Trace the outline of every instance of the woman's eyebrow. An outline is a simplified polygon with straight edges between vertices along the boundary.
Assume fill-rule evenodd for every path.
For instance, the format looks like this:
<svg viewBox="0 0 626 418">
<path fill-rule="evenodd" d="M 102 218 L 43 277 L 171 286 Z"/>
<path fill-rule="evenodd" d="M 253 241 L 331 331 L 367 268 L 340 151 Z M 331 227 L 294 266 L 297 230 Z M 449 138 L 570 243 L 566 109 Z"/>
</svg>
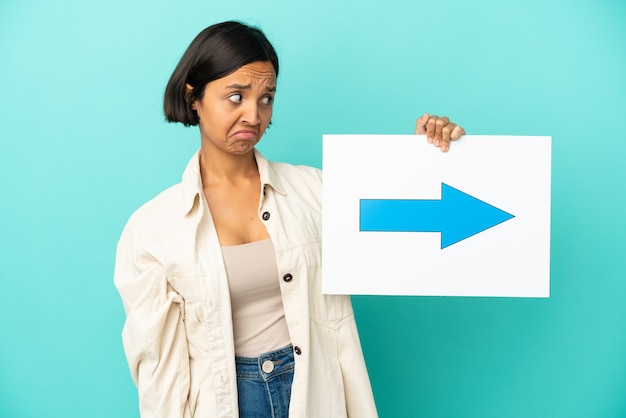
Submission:
<svg viewBox="0 0 626 418">
<path fill-rule="evenodd" d="M 229 84 L 226 88 L 230 89 L 245 90 L 249 89 L 251 88 L 251 84 L 242 85 L 240 84 L 231 84 L 230 86 Z"/>
<path fill-rule="evenodd" d="M 251 84 L 241 85 L 242 84 L 238 84 L 234 83 L 236 84 L 231 84 L 225 87 L 228 89 L 239 90 L 248 90 L 252 88 Z M 271 87 L 267 87 L 266 90 L 269 92 L 273 92 L 277 91 L 275 86 Z"/>
</svg>

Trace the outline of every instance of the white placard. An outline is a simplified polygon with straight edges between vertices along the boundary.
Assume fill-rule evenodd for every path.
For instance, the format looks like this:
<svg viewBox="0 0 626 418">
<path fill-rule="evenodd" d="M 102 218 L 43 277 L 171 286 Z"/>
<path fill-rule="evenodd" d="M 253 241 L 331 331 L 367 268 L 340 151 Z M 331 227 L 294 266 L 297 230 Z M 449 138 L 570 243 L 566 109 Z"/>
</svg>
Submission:
<svg viewBox="0 0 626 418">
<path fill-rule="evenodd" d="M 323 292 L 329 294 L 538 297 L 549 297 L 550 241 L 551 137 L 489 136 L 463 136 L 446 154 L 427 142 L 424 136 L 402 135 L 323 135 Z"/>
</svg>

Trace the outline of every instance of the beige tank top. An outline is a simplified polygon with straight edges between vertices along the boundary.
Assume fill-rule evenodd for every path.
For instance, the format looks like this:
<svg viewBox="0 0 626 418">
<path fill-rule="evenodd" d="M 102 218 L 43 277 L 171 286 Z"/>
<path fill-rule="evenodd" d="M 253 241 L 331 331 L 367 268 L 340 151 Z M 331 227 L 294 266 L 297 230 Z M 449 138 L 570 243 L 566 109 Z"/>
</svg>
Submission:
<svg viewBox="0 0 626 418">
<path fill-rule="evenodd" d="M 235 352 L 237 356 L 256 357 L 263 353 L 287 346 L 290 342 L 279 285 L 279 279 L 273 244 L 270 239 L 239 245 L 222 247 L 222 252 L 228 278 L 231 299 Z"/>
</svg>

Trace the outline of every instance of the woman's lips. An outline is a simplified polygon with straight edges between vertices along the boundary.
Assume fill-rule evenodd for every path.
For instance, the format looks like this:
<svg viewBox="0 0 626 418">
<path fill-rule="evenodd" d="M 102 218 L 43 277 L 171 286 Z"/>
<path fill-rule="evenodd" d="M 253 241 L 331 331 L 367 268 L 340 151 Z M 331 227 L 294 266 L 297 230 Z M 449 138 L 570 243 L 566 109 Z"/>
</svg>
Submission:
<svg viewBox="0 0 626 418">
<path fill-rule="evenodd" d="M 257 131 L 251 130 L 242 130 L 235 132 L 231 137 L 232 139 L 243 140 L 253 140 L 257 139 L 258 135 Z"/>
</svg>

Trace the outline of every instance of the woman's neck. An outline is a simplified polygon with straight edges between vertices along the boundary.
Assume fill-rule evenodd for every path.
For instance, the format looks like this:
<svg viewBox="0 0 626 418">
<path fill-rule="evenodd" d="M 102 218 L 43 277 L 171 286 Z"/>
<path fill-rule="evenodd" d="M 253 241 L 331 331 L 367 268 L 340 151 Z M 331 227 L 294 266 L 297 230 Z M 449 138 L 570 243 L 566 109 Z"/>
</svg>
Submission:
<svg viewBox="0 0 626 418">
<path fill-rule="evenodd" d="M 200 171 L 204 187 L 208 186 L 212 183 L 225 181 L 235 183 L 244 180 L 248 181 L 252 178 L 258 177 L 259 174 L 253 150 L 245 154 L 240 155 L 236 155 L 221 153 L 216 150 L 211 150 L 206 147 L 202 146 L 200 152 Z"/>
</svg>

